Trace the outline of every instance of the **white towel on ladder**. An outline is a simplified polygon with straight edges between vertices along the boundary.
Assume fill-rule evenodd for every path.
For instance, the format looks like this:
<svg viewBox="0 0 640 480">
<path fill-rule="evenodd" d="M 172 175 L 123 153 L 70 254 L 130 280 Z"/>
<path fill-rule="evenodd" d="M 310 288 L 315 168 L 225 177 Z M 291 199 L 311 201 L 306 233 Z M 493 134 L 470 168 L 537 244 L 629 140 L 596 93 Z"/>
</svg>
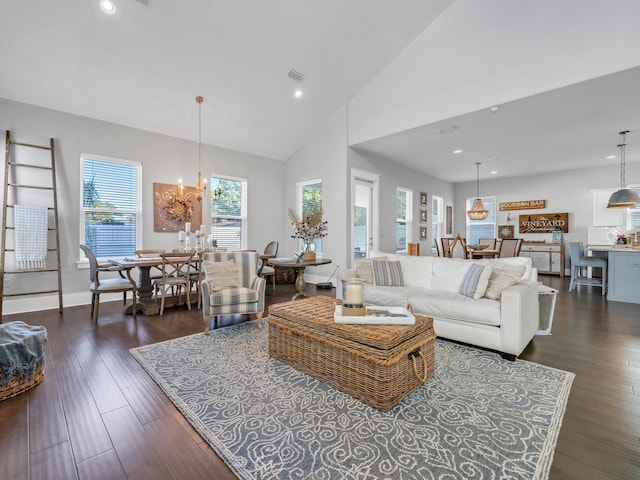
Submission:
<svg viewBox="0 0 640 480">
<path fill-rule="evenodd" d="M 29 269 L 46 269 L 46 264 L 48 225 L 48 207 L 36 206 L 14 205 L 15 244 L 16 268 L 22 270 Z"/>
</svg>

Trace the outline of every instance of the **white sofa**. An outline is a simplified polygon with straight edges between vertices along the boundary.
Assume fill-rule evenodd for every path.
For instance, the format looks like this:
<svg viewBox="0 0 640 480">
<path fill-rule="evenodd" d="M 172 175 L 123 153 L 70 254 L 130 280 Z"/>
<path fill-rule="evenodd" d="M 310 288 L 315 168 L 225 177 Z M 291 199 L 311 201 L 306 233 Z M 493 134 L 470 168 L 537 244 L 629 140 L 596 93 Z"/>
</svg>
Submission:
<svg viewBox="0 0 640 480">
<path fill-rule="evenodd" d="M 378 252 L 369 258 L 384 257 L 389 261 L 399 261 L 405 286 L 383 286 L 371 284 L 365 284 L 365 297 L 368 304 L 387 306 L 412 306 L 414 313 L 432 317 L 437 336 L 474 345 L 501 352 L 505 358 L 515 359 L 531 341 L 539 327 L 539 313 L 537 271 L 532 265 L 530 258 L 523 257 L 483 260 L 468 260 L 426 256 L 408 256 Z M 521 279 L 514 285 L 503 290 L 500 299 L 481 298 L 475 299 L 459 293 L 460 284 L 471 263 L 484 265 L 489 264 L 496 270 L 524 270 Z M 342 280 L 359 276 L 366 277 L 365 262 L 357 269 L 341 271 L 338 276 L 337 297 L 342 298 Z"/>
</svg>

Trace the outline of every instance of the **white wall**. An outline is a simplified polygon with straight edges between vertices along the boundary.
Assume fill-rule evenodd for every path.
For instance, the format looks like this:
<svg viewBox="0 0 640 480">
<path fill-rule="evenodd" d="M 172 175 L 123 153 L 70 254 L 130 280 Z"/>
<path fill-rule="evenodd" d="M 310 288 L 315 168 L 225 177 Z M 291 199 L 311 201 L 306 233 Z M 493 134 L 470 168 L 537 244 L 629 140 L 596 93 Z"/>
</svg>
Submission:
<svg viewBox="0 0 640 480">
<path fill-rule="evenodd" d="M 389 161 L 378 158 L 374 155 L 353 149 L 349 149 L 348 160 L 348 166 L 380 175 L 379 210 L 379 229 L 378 250 L 386 252 L 395 252 L 396 198 L 397 187 L 403 187 L 413 191 L 413 242 L 421 245 L 421 255 L 430 255 L 431 251 L 432 231 L 431 227 L 432 203 L 432 195 L 444 197 L 444 204 L 453 204 L 454 198 L 454 191 L 451 183 L 430 176 Z M 419 206 L 421 192 L 427 192 L 428 196 L 427 208 L 428 212 L 428 237 L 426 241 L 419 241 L 419 231 L 420 223 L 419 210 L 424 207 Z M 347 245 L 348 250 L 351 251 L 351 239 Z"/>
<path fill-rule="evenodd" d="M 294 154 L 286 163 L 285 191 L 286 205 L 281 214 L 286 220 L 281 226 L 284 231 L 291 235 L 293 231 L 287 216 L 287 208 L 296 209 L 296 183 L 314 179 L 322 179 L 322 198 L 324 219 L 328 221 L 328 229 L 327 236 L 323 238 L 323 256 L 332 259 L 332 264 L 308 268 L 305 274 L 306 279 L 313 282 L 326 281 L 337 266 L 343 269 L 347 266 L 346 248 L 348 208 L 346 162 L 346 125 L 347 119 L 346 110 L 344 107 L 331 117 L 319 132 Z M 297 240 L 288 238 L 278 256 L 291 257 L 301 249 Z"/>
<path fill-rule="evenodd" d="M 640 2 L 633 0 L 481 0 L 457 0 L 366 86 L 350 104 L 349 145 L 417 127 L 600 76 L 634 67 L 640 64 L 640 30 L 637 25 L 640 14 Z"/>
<path fill-rule="evenodd" d="M 1 138 L 4 143 L 5 130 L 10 130 L 14 141 L 48 145 L 50 136 L 55 139 L 58 192 L 63 290 L 66 306 L 89 302 L 87 270 L 78 270 L 75 262 L 79 259 L 80 153 L 88 153 L 142 162 L 143 244 L 145 248 L 162 248 L 169 249 L 177 247 L 177 233 L 153 232 L 153 182 L 176 184 L 180 176 L 187 185 L 195 185 L 197 178 L 197 143 L 11 101 L 0 99 L 0 118 Z M 262 250 L 270 240 L 285 241 L 281 220 L 286 209 L 284 198 L 285 162 L 206 145 L 202 146 L 202 172 L 205 177 L 215 174 L 246 178 L 248 182 L 248 248 Z M 57 297 L 34 300 L 34 296 L 17 299 L 5 299 L 3 312 L 8 313 L 57 307 Z M 15 277 L 7 276 L 10 291 L 23 291 Z M 210 211 L 207 203 L 203 210 L 203 219 L 208 218 Z"/>
<path fill-rule="evenodd" d="M 579 170 L 501 179 L 480 179 L 480 192 L 482 196 L 496 196 L 496 203 L 526 200 L 546 200 L 546 208 L 537 210 L 522 210 L 507 212 L 498 212 L 497 222 L 501 225 L 506 224 L 507 213 L 510 213 L 515 227 L 515 236 L 530 240 L 551 242 L 553 234 L 519 234 L 517 229 L 518 215 L 530 213 L 569 213 L 569 232 L 564 234 L 564 241 L 583 241 L 586 245 L 588 227 L 592 225 L 593 213 L 592 190 L 607 188 L 619 188 L 619 165 L 613 164 L 606 167 Z M 476 185 L 474 181 L 455 185 L 454 231 L 466 236 L 466 199 L 476 197 Z M 626 164 L 626 179 L 629 184 L 640 185 L 640 161 Z"/>
</svg>

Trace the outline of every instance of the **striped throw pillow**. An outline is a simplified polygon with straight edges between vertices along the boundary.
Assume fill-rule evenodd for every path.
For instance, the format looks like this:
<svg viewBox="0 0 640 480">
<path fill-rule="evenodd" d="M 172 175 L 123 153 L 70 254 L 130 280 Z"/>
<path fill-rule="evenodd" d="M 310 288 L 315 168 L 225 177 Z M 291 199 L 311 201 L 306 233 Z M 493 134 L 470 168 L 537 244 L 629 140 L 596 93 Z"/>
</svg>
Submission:
<svg viewBox="0 0 640 480">
<path fill-rule="evenodd" d="M 485 294 L 493 268 L 489 265 L 484 266 L 474 263 L 472 263 L 463 276 L 459 289 L 459 293 L 465 296 L 470 297 L 476 300 L 481 298 Z"/>
<path fill-rule="evenodd" d="M 372 260 L 372 265 L 374 281 L 374 284 L 380 286 L 404 286 L 404 282 L 402 268 L 399 261 Z"/>
</svg>

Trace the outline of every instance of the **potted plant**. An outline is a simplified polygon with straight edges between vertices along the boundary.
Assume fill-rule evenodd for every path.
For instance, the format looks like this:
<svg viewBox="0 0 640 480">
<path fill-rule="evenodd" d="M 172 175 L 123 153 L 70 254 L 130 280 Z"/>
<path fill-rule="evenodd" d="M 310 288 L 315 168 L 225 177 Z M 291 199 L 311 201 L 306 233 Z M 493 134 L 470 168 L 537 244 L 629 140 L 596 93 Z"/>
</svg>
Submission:
<svg viewBox="0 0 640 480">
<path fill-rule="evenodd" d="M 288 210 L 291 223 L 294 228 L 294 233 L 290 238 L 297 238 L 303 240 L 303 245 L 302 260 L 315 261 L 316 255 L 313 250 L 314 246 L 314 239 L 326 236 L 328 222 L 322 220 L 323 210 L 320 206 L 315 206 L 311 209 L 300 216 L 292 209 Z"/>
</svg>

